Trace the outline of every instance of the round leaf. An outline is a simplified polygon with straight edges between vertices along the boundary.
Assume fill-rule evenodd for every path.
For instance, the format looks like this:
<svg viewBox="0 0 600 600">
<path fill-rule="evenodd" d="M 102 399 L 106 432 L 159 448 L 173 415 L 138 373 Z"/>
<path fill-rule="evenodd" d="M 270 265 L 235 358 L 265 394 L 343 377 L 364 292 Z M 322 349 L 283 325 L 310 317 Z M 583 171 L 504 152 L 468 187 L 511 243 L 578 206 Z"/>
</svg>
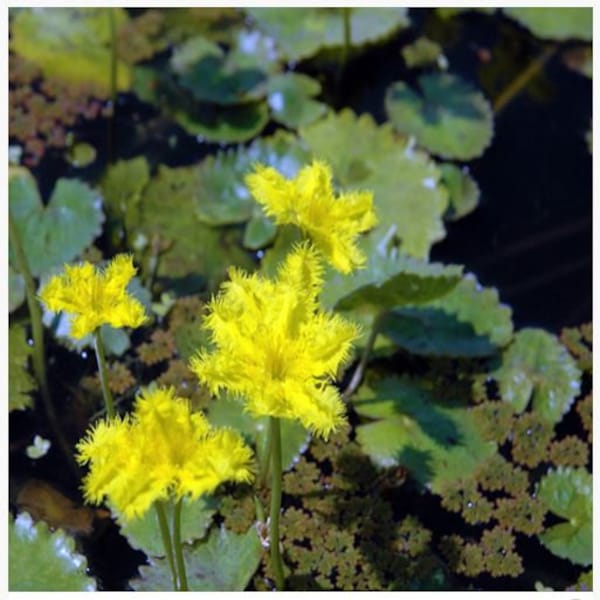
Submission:
<svg viewBox="0 0 600 600">
<path fill-rule="evenodd" d="M 326 105 L 311 99 L 320 93 L 321 87 L 317 81 L 303 74 L 289 72 L 284 74 L 276 75 L 270 78 L 267 85 L 268 97 L 268 102 L 273 118 L 277 121 L 290 128 L 297 128 L 311 123 L 323 115 L 327 109 Z"/>
<path fill-rule="evenodd" d="M 535 35 L 541 38 L 562 41 L 572 39 L 579 39 L 591 42 L 593 32 L 592 7 L 571 8 L 563 7 L 538 7 L 534 8 L 514 6 L 502 9 L 504 13 L 526 27 Z"/>
<path fill-rule="evenodd" d="M 402 82 L 397 82 L 391 85 L 386 94 L 385 104 L 390 120 L 398 131 L 415 136 L 419 144 L 433 153 L 443 157 L 467 160 L 480 156 L 491 141 L 493 133 L 493 113 L 489 103 L 480 92 L 455 75 L 435 73 L 421 76 L 418 81 L 421 89 L 421 95 L 415 92 Z"/>
</svg>

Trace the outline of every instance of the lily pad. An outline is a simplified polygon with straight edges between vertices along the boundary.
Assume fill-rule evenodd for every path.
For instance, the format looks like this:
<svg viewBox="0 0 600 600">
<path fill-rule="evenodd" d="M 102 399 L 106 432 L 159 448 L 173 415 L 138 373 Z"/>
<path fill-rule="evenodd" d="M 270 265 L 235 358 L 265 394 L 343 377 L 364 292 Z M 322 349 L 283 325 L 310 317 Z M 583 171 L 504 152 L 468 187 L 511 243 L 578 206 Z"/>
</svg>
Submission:
<svg viewBox="0 0 600 600">
<path fill-rule="evenodd" d="M 559 467 L 543 477 L 539 484 L 538 495 L 551 512 L 567 520 L 553 526 L 538 534 L 538 538 L 553 554 L 579 565 L 587 566 L 592 564 L 593 553 L 592 534 L 592 494 L 593 486 L 591 473 L 581 467 L 577 469 Z"/>
<path fill-rule="evenodd" d="M 26 294 L 24 277 L 19 273 L 13 269 L 14 268 L 9 264 L 9 312 L 13 312 L 21 306 L 25 300 L 25 296 Z"/>
<path fill-rule="evenodd" d="M 396 344 L 414 354 L 427 356 L 482 357 L 493 355 L 498 350 L 485 335 L 477 334 L 470 323 L 460 322 L 455 316 L 438 309 L 425 307 L 397 309 L 390 311 L 382 321 L 379 329 L 382 334 L 390 339 Z"/>
<path fill-rule="evenodd" d="M 38 276 L 57 266 L 61 266 L 77 257 L 102 231 L 101 226 L 104 220 L 101 197 L 83 182 L 72 179 L 58 179 L 47 206 L 43 205 L 35 180 L 28 170 L 20 167 L 12 167 L 9 171 L 9 203 L 11 215 L 15 222 L 30 270 L 34 276 Z"/>
<path fill-rule="evenodd" d="M 449 207 L 445 218 L 451 221 L 456 221 L 471 213 L 478 205 L 480 194 L 479 186 L 469 173 L 467 167 L 461 168 L 451 163 L 445 163 L 439 166 L 442 172 L 442 180 L 448 191 L 449 195 Z"/>
<path fill-rule="evenodd" d="M 107 97 L 111 94 L 110 73 L 111 51 L 111 16 L 117 28 L 128 19 L 126 10 L 120 7 L 106 8 L 51 8 L 37 7 L 19 11 L 11 24 L 11 50 L 39 66 L 46 77 L 54 77 L 74 85 L 89 84 L 100 97 Z M 125 63 L 117 60 L 116 83 L 117 90 L 123 91 L 129 89 L 131 78 L 129 68 Z"/>
<path fill-rule="evenodd" d="M 9 411 L 16 410 L 24 410 L 33 406 L 33 400 L 30 394 L 37 389 L 37 382 L 27 369 L 29 358 L 33 349 L 27 343 L 26 331 L 24 326 L 20 325 L 11 325 L 9 331 Z"/>
<path fill-rule="evenodd" d="M 265 461 L 266 445 L 266 435 L 269 425 L 268 417 L 255 418 L 245 412 L 241 402 L 224 395 L 211 404 L 208 413 L 209 420 L 214 426 L 223 427 L 230 427 L 242 433 L 248 442 L 255 445 L 259 461 Z M 280 424 L 282 445 L 282 464 L 284 470 L 290 469 L 298 458 L 306 449 L 311 436 L 298 421 L 290 419 L 282 419 Z"/>
<path fill-rule="evenodd" d="M 401 52 L 405 62 L 409 68 L 422 67 L 430 65 L 436 65 L 445 64 L 442 48 L 438 43 L 424 36 L 419 38 L 412 43 L 403 47 Z"/>
<path fill-rule="evenodd" d="M 274 38 L 282 55 L 289 60 L 295 61 L 312 56 L 324 48 L 339 47 L 344 44 L 343 10 L 336 8 L 322 8 L 316 7 L 282 8 L 247 8 L 246 12 L 252 17 L 260 30 Z M 359 46 L 380 40 L 409 25 L 406 8 L 364 8 L 350 8 L 351 45 Z"/>
<path fill-rule="evenodd" d="M 312 99 L 321 92 L 321 86 L 318 81 L 303 74 L 288 72 L 288 73 L 276 75 L 270 78 L 267 85 L 268 101 L 272 116 L 278 122 L 290 128 L 294 129 L 311 123 L 323 115 L 328 107 L 324 104 Z"/>
<path fill-rule="evenodd" d="M 261 544 L 256 530 L 252 527 L 244 534 L 235 534 L 222 527 L 212 529 L 206 540 L 195 543 L 193 547 L 184 546 L 184 555 L 188 585 L 190 591 L 244 591 L 259 565 L 262 552 Z M 140 566 L 140 577 L 130 582 L 136 591 L 163 591 L 172 590 L 171 572 L 165 559 L 152 559 L 149 565 Z"/>
<path fill-rule="evenodd" d="M 581 372 L 567 350 L 555 336 L 541 329 L 525 328 L 516 333 L 513 343 L 504 352 L 501 366 L 491 374 L 498 382 L 502 399 L 513 404 L 515 412 L 522 413 L 532 400 L 532 410 L 545 420 L 552 424 L 558 423 L 569 409 L 574 400 L 580 393 Z"/>
<path fill-rule="evenodd" d="M 444 485 L 470 476 L 484 460 L 496 451 L 496 445 L 492 442 L 486 442 L 480 437 L 476 423 L 467 408 L 446 406 L 440 402 L 421 384 L 391 376 L 369 387 L 363 384 L 353 405 L 358 414 L 382 420 L 357 426 L 357 439 L 363 450 L 375 464 L 383 468 L 400 465 L 408 469 L 417 482 L 439 493 Z"/>
<path fill-rule="evenodd" d="M 526 27 L 535 35 L 541 38 L 562 41 L 572 39 L 592 41 L 593 32 L 592 7 L 573 8 L 561 7 L 515 7 L 502 8 L 504 13 Z"/>
<path fill-rule="evenodd" d="M 418 80 L 421 94 L 412 90 L 403 82 L 396 82 L 389 87 L 386 93 L 385 104 L 390 120 L 398 131 L 405 134 L 414 135 L 419 143 L 431 152 L 442 157 L 468 160 L 480 156 L 491 141 L 493 134 L 493 114 L 490 104 L 480 92 L 457 76 L 444 73 L 434 73 L 421 76 Z"/>
<path fill-rule="evenodd" d="M 9 516 L 9 591 L 96 591 L 96 581 L 86 575 L 87 563 L 85 557 L 75 551 L 75 540 L 60 529 L 51 534 L 45 522 L 34 523 L 29 513 L 21 513 L 13 520 L 13 516 Z"/>
<path fill-rule="evenodd" d="M 165 553 L 159 526 L 157 514 L 155 509 L 151 509 L 143 517 L 130 521 L 124 521 L 119 518 L 117 520 L 120 526 L 122 535 L 126 537 L 133 548 L 141 550 L 149 557 L 164 557 Z M 194 501 L 184 498 L 181 513 L 181 522 L 182 542 L 189 544 L 204 537 L 212 521 L 213 516 L 218 506 L 216 500 L 211 497 L 202 497 Z M 171 503 L 166 503 L 165 508 L 168 523 L 172 522 L 173 507 Z"/>
<path fill-rule="evenodd" d="M 364 114 L 358 117 L 349 108 L 337 113 L 332 113 L 310 125 L 300 129 L 300 135 L 307 143 L 314 155 L 329 162 L 337 182 L 344 190 L 353 189 L 371 190 L 374 195 L 374 206 L 379 224 L 370 234 L 381 239 L 393 227 L 393 234 L 400 240 L 402 252 L 417 258 L 426 258 L 433 243 L 443 238 L 445 234 L 442 217 L 447 207 L 447 190 L 440 184 L 441 172 L 425 153 L 414 149 L 408 139 L 395 135 L 390 124 L 378 126 L 370 115 Z"/>
</svg>

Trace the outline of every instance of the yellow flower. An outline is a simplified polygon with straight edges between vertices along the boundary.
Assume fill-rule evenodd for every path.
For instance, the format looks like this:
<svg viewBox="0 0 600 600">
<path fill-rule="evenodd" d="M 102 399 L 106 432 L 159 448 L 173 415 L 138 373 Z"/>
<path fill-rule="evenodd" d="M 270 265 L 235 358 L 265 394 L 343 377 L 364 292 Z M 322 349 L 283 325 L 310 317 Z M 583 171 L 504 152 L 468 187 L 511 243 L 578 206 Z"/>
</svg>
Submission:
<svg viewBox="0 0 600 600">
<path fill-rule="evenodd" d="M 259 164 L 255 166 L 255 172 L 246 176 L 245 181 L 252 195 L 263 207 L 267 215 L 273 217 L 277 225 L 290 224 L 296 225 L 306 232 L 331 265 L 340 272 L 347 273 L 365 264 L 366 258 L 356 244 L 359 234 L 367 231 L 375 225 L 376 219 L 373 209 L 373 196 L 371 192 L 357 191 L 342 194 L 336 198 L 333 191 L 331 170 L 327 164 L 315 160 L 312 164 L 302 169 L 294 179 L 287 180 L 273 168 Z"/>
<path fill-rule="evenodd" d="M 79 339 L 94 331 L 103 324 L 109 324 L 117 328 L 126 326 L 137 327 L 143 324 L 146 319 L 143 305 L 126 292 L 126 287 L 136 272 L 131 256 L 122 254 L 115 257 L 103 271 L 98 271 L 92 264 L 85 262 L 79 265 L 65 265 L 64 273 L 51 278 L 40 293 L 40 298 L 50 311 L 63 311 L 72 315 L 71 330 L 72 337 Z"/>
<path fill-rule="evenodd" d="M 214 394 L 225 388 L 243 399 L 250 414 L 299 419 L 304 426 L 326 438 L 344 421 L 344 407 L 337 390 L 329 381 L 334 376 L 339 365 L 348 357 L 352 342 L 358 337 L 358 328 L 338 315 L 321 311 L 317 299 L 322 283 L 322 269 L 319 256 L 312 246 L 306 243 L 296 247 L 283 263 L 275 280 L 266 279 L 257 274 L 249 275 L 235 268 L 230 270 L 230 281 L 223 284 L 221 294 L 211 301 L 205 325 L 211 332 L 216 351 L 202 351 L 191 360 L 191 368 Z"/>
<path fill-rule="evenodd" d="M 176 397 L 173 388 L 158 388 L 137 398 L 133 415 L 97 423 L 85 439 L 77 444 L 77 459 L 80 464 L 90 463 L 90 469 L 84 480 L 84 492 L 86 500 L 92 503 L 101 503 L 106 496 L 110 504 L 127 520 L 142 516 L 156 500 L 171 498 L 178 499 L 186 495 L 195 498 L 214 491 L 224 481 L 252 481 L 252 452 L 245 444 L 240 434 L 226 428 L 212 429 L 202 413 L 192 413 L 187 400 Z"/>
</svg>

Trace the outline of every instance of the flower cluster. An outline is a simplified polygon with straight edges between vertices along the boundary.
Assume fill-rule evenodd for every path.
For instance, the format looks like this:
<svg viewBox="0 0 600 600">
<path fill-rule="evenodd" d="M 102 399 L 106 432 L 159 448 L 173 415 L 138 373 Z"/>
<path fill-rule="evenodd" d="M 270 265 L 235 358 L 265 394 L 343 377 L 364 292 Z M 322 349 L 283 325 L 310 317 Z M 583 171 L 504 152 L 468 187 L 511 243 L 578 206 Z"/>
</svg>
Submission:
<svg viewBox="0 0 600 600">
<path fill-rule="evenodd" d="M 201 352 L 192 359 L 191 368 L 215 394 L 225 388 L 244 399 L 249 414 L 299 419 L 304 426 L 325 438 L 344 421 L 344 407 L 338 391 L 328 380 L 336 375 L 337 368 L 349 355 L 351 344 L 359 335 L 358 327 L 338 315 L 321 311 L 317 297 L 322 285 L 322 267 L 318 253 L 311 244 L 305 243 L 298 246 L 286 257 L 274 280 L 255 274 L 249 275 L 238 269 L 230 269 L 230 281 L 224 284 L 221 292 L 210 304 L 205 326 L 210 330 L 215 350 Z"/>
<path fill-rule="evenodd" d="M 214 491 L 224 481 L 248 482 L 252 480 L 252 453 L 239 433 L 226 428 L 213 429 L 201 413 L 193 413 L 187 400 L 175 396 L 173 388 L 159 388 L 138 397 L 132 415 L 98 422 L 85 439 L 79 442 L 77 459 L 82 464 L 90 463 L 90 469 L 84 480 L 85 499 L 92 503 L 101 503 L 106 496 L 111 504 L 127 521 L 142 515 L 158 500 L 178 499 L 186 495 L 195 498 Z"/>
<path fill-rule="evenodd" d="M 267 215 L 273 217 L 278 225 L 291 224 L 296 225 L 305 232 L 330 264 L 337 270 L 343 273 L 349 273 L 356 268 L 364 265 L 366 258 L 356 244 L 359 234 L 367 231 L 375 225 L 376 219 L 373 209 L 373 196 L 371 192 L 361 191 L 353 191 L 336 197 L 333 191 L 331 170 L 327 164 L 316 161 L 302 169 L 294 179 L 288 180 L 274 169 L 260 164 L 255 167 L 255 172 L 246 177 L 246 183 L 252 195 L 263 207 Z"/>
<path fill-rule="evenodd" d="M 40 293 L 40 298 L 50 311 L 64 311 L 72 316 L 71 329 L 72 338 L 80 339 L 93 332 L 103 324 L 109 324 L 117 328 L 128 326 L 137 328 L 147 320 L 143 305 L 127 293 L 126 287 L 136 273 L 131 256 L 122 254 L 115 257 L 103 271 L 99 271 L 91 263 L 85 262 L 79 265 L 65 265 L 64 273 L 51 278 Z"/>
</svg>

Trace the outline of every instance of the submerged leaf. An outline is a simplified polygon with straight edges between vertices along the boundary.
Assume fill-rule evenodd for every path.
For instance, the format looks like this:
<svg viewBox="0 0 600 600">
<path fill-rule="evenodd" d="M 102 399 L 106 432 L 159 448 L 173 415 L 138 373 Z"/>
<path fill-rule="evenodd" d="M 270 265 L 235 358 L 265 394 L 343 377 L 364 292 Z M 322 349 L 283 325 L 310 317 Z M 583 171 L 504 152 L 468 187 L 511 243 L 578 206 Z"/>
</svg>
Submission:
<svg viewBox="0 0 600 600">
<path fill-rule="evenodd" d="M 421 95 L 415 92 L 402 82 L 392 83 L 386 94 L 386 110 L 395 128 L 402 133 L 414 135 L 419 143 L 433 153 L 446 158 L 454 158 L 466 160 L 480 156 L 491 141 L 493 133 L 493 113 L 490 105 L 483 95 L 470 85 L 455 75 L 434 73 L 421 76 L 419 80 Z"/>
<path fill-rule="evenodd" d="M 14 591 L 94 591 L 96 587 L 95 580 L 86 575 L 87 562 L 84 556 L 75 552 L 75 541 L 61 530 L 51 533 L 44 521 L 35 524 L 28 513 L 20 513 L 14 521 L 11 515 L 9 519 L 9 590 Z"/>
<path fill-rule="evenodd" d="M 538 535 L 539 540 L 555 555 L 568 559 L 573 563 L 585 566 L 591 565 L 593 552 L 592 539 L 592 475 L 586 470 L 582 468 L 575 469 L 558 467 L 558 469 L 549 471 L 540 482 L 538 490 L 539 497 L 547 506 L 549 510 L 568 521 L 553 526 Z"/>
</svg>

